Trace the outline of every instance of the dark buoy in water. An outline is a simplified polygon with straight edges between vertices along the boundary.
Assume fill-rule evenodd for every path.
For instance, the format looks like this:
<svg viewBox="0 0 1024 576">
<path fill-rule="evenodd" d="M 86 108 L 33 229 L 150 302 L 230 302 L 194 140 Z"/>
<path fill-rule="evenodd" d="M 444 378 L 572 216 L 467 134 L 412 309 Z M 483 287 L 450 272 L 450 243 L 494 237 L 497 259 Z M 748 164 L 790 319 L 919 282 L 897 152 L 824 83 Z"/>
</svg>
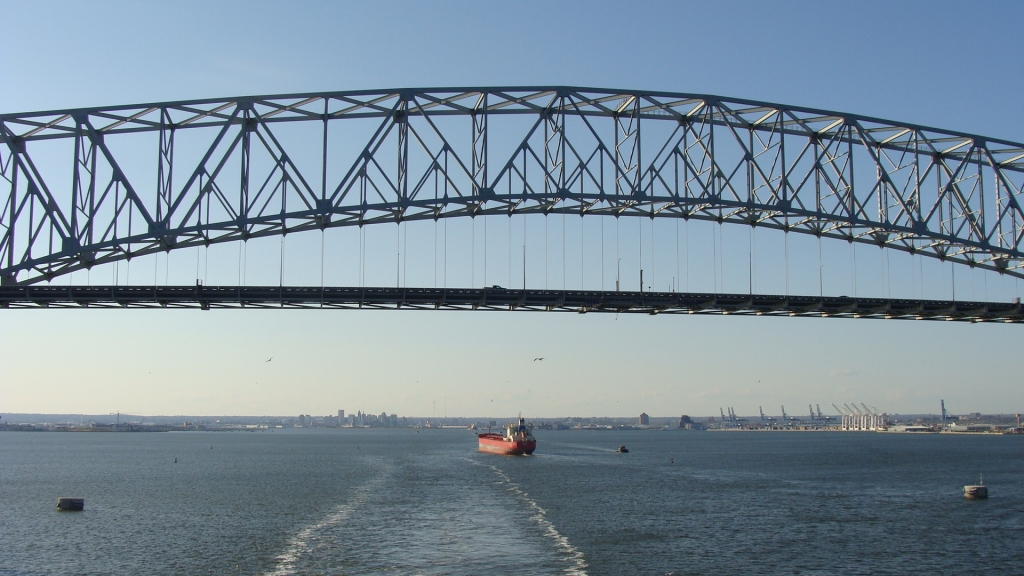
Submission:
<svg viewBox="0 0 1024 576">
<path fill-rule="evenodd" d="M 625 445 L 620 445 L 620 447 L 614 452 L 621 453 L 628 453 L 629 451 L 626 447 Z"/>
<path fill-rule="evenodd" d="M 983 475 L 979 474 L 979 485 L 970 485 L 964 486 L 964 497 L 968 499 L 987 499 L 988 495 L 987 488 L 983 483 Z"/>
<path fill-rule="evenodd" d="M 178 460 L 175 456 L 174 463 L 177 463 L 178 461 Z"/>
<path fill-rule="evenodd" d="M 57 511 L 84 511 L 84 499 L 80 498 L 60 497 L 57 502 Z"/>
</svg>

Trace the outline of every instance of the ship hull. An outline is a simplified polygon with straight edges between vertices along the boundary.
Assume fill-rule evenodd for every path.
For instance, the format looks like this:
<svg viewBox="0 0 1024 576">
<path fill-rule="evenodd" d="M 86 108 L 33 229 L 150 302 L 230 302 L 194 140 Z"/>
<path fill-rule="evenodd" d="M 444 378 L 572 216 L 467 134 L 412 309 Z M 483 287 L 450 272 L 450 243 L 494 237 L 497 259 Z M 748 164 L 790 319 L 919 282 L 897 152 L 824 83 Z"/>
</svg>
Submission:
<svg viewBox="0 0 1024 576">
<path fill-rule="evenodd" d="M 536 440 L 528 440 L 510 441 L 497 434 L 479 434 L 479 451 L 489 453 L 505 455 L 528 455 L 533 453 L 536 448 Z"/>
</svg>

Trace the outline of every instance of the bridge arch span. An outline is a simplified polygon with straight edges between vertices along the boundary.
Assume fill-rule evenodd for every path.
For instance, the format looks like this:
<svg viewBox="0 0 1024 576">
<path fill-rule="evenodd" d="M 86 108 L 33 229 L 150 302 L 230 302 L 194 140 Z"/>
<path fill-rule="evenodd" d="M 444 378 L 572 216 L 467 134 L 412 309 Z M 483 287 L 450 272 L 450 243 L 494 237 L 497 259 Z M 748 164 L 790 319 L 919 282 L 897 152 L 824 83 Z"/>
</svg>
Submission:
<svg viewBox="0 0 1024 576">
<path fill-rule="evenodd" d="M 6 285 L 34 284 L 102 264 L 183 248 L 336 227 L 475 216 L 561 213 L 623 217 L 695 219 L 762 227 L 885 247 L 1024 277 L 1024 209 L 1024 144 L 850 114 L 708 95 L 552 86 L 540 87 L 402 89 L 243 97 L 0 115 L 0 280 Z"/>
</svg>

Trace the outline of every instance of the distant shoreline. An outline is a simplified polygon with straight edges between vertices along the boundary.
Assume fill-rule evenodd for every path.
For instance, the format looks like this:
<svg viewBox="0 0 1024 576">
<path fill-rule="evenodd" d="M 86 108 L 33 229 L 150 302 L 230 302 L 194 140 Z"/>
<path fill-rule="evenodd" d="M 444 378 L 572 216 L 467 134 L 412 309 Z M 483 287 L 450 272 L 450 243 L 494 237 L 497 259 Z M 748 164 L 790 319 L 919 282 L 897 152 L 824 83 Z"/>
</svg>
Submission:
<svg viewBox="0 0 1024 576">
<path fill-rule="evenodd" d="M 721 428 L 693 429 L 662 427 L 582 427 L 580 428 L 554 428 L 544 429 L 545 432 L 579 431 L 592 432 L 628 432 L 632 431 L 671 432 L 794 433 L 798 432 L 823 433 L 835 432 L 850 433 L 879 433 L 909 435 L 988 435 L 993 436 L 1016 435 L 1024 435 L 1024 429 L 997 429 L 967 431 L 951 430 L 919 430 L 909 431 L 901 429 L 853 430 L 845 430 L 838 428 Z M 150 433 L 173 432 L 271 432 L 277 430 L 306 430 L 322 428 L 279 428 L 226 426 L 226 427 L 183 427 L 152 425 L 131 425 L 92 427 L 68 427 L 27 424 L 2 424 L 0 428 L 0 432 L 18 432 L 33 433 L 46 432 L 69 433 Z M 452 426 L 440 427 L 407 426 L 386 428 L 388 430 L 456 430 L 460 429 L 475 432 L 479 429 Z M 386 429 L 377 427 L 336 427 L 325 429 L 336 430 L 353 430 Z"/>
</svg>

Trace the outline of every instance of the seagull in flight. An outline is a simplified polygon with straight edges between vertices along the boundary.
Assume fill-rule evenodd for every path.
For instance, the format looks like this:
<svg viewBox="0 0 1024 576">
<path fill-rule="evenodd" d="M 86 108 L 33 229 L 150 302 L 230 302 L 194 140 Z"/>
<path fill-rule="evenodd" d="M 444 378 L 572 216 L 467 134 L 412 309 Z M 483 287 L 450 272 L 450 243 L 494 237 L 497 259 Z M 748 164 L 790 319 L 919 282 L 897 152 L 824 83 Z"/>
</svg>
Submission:
<svg viewBox="0 0 1024 576">
<path fill-rule="evenodd" d="M 536 358 L 535 357 L 533 361 L 542 361 L 546 358 L 540 357 Z"/>
<path fill-rule="evenodd" d="M 272 357 L 265 362 L 268 363 L 274 358 Z"/>
</svg>

